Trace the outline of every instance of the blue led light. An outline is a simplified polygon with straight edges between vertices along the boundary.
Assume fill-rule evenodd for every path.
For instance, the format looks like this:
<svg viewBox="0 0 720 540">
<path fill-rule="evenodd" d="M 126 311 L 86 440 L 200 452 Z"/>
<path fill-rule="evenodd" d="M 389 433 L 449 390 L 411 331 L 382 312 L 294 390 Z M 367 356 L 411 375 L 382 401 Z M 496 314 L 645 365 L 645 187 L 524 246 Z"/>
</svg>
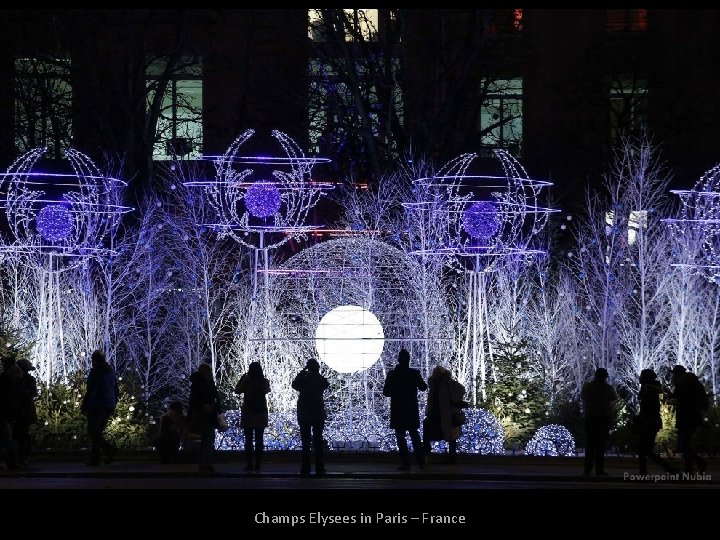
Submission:
<svg viewBox="0 0 720 540">
<path fill-rule="evenodd" d="M 495 203 L 488 201 L 479 201 L 472 204 L 463 214 L 463 228 L 472 238 L 477 240 L 482 243 L 488 243 L 499 231 L 501 227 L 501 221 Z"/>
<path fill-rule="evenodd" d="M 260 218 L 265 218 L 276 214 L 280 208 L 281 204 L 281 198 L 279 190 L 275 184 L 259 182 L 252 185 L 247 191 L 245 195 L 245 203 L 248 210 L 253 216 Z"/>
<path fill-rule="evenodd" d="M 573 437 L 569 431 L 563 426 L 554 424 L 540 427 L 527 444 L 525 451 L 526 455 L 543 456 L 575 456 L 575 442 Z"/>
<path fill-rule="evenodd" d="M 36 230 L 44 239 L 50 242 L 61 242 L 65 240 L 72 234 L 74 226 L 74 221 L 72 213 L 64 205 L 58 204 L 50 204 L 41 209 L 36 218 Z"/>
</svg>

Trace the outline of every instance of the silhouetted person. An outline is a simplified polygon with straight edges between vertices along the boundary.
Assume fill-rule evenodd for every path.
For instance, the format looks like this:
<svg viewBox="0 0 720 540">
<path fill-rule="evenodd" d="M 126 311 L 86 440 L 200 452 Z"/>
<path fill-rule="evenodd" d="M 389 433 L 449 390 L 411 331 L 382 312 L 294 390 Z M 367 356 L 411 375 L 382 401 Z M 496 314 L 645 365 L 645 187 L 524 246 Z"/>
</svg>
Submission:
<svg viewBox="0 0 720 540">
<path fill-rule="evenodd" d="M 297 404 L 297 416 L 300 429 L 302 452 L 301 475 L 309 475 L 311 467 L 311 441 L 315 452 L 316 474 L 320 475 L 325 474 L 326 470 L 324 464 L 324 442 L 322 434 L 326 418 L 326 414 L 323 395 L 324 391 L 329 387 L 329 381 L 319 373 L 320 366 L 317 360 L 311 358 L 307 362 L 306 366 L 295 378 L 292 383 L 292 388 L 300 392 Z"/>
<path fill-rule="evenodd" d="M 457 413 L 461 412 L 461 406 L 464 399 L 465 387 L 453 378 L 451 372 L 438 364 L 433 370 L 428 380 L 428 395 L 425 418 L 423 424 L 423 444 L 426 455 L 431 453 L 431 442 L 443 440 L 448 442 L 449 450 L 449 456 L 448 463 L 455 463 L 457 448 L 457 441 L 461 434 L 461 425 L 454 423 L 453 419 Z"/>
<path fill-rule="evenodd" d="M 246 464 L 245 471 L 255 470 L 260 472 L 264 447 L 263 435 L 265 429 L 268 425 L 268 410 L 266 396 L 270 391 L 270 383 L 264 376 L 260 362 L 255 361 L 249 365 L 248 372 L 241 377 L 236 386 L 235 393 L 244 394 L 243 403 L 241 409 L 241 427 L 243 428 L 245 444 Z"/>
<path fill-rule="evenodd" d="M 639 468 L 640 474 L 647 474 L 647 463 L 648 457 L 668 472 L 678 472 L 675 468 L 654 452 L 656 435 L 662 428 L 662 421 L 660 411 L 660 398 L 662 391 L 662 387 L 658 380 L 655 372 L 651 369 L 643 369 L 640 375 L 640 388 L 639 399 L 640 409 L 638 418 L 639 440 L 638 446 Z"/>
<path fill-rule="evenodd" d="M 424 468 L 424 453 L 422 443 L 418 431 L 420 423 L 419 418 L 417 391 L 425 391 L 428 387 L 421 375 L 419 370 L 409 367 L 410 355 L 407 350 L 401 349 L 398 355 L 398 365 L 388 372 L 383 389 L 383 394 L 391 399 L 390 412 L 390 427 L 395 430 L 401 462 L 400 470 L 410 470 L 410 458 L 406 438 L 406 432 L 408 432 L 412 442 L 414 455 L 420 468 Z"/>
<path fill-rule="evenodd" d="M 112 462 L 117 449 L 104 438 L 104 433 L 109 421 L 115 410 L 119 395 L 119 391 L 116 377 L 112 367 L 108 364 L 102 351 L 97 350 L 92 353 L 91 359 L 92 365 L 86 383 L 86 391 L 81 407 L 82 412 L 87 415 L 87 432 L 91 439 L 91 450 L 87 465 L 100 465 L 100 459 L 103 454 L 106 465 Z"/>
<path fill-rule="evenodd" d="M 190 377 L 189 420 L 193 430 L 200 433 L 200 446 L 198 454 L 199 472 L 214 472 L 212 462 L 215 440 L 215 429 L 217 425 L 217 416 L 221 411 L 216 387 L 213 376 L 211 365 L 203 362 Z"/>
<path fill-rule="evenodd" d="M 36 379 L 30 372 L 36 370 L 29 360 L 23 358 L 17 361 L 17 365 L 22 371 L 22 390 L 18 407 L 18 414 L 13 437 L 16 443 L 18 465 L 26 468 L 31 449 L 30 425 L 37 423 L 38 417 L 35 402 L 38 395 L 38 391 Z"/>
<path fill-rule="evenodd" d="M 172 463 L 176 461 L 180 448 L 181 443 L 186 427 L 186 417 L 184 411 L 183 404 L 179 401 L 172 401 L 168 406 L 167 411 L 160 417 L 159 424 L 159 435 L 156 443 L 156 447 L 162 463 Z"/>
<path fill-rule="evenodd" d="M 16 365 L 15 356 L 3 356 L 2 361 L 2 373 L 0 373 L 0 444 L 4 452 L 4 456 L 8 470 L 18 470 L 20 466 L 17 461 L 17 450 L 14 438 L 15 424 L 18 417 L 18 411 L 23 391 L 22 382 L 22 370 Z"/>
<path fill-rule="evenodd" d="M 705 472 L 706 462 L 697 453 L 695 435 L 703 420 L 704 412 L 709 407 L 709 400 L 704 387 L 696 375 L 687 371 L 682 365 L 676 365 L 672 371 L 672 381 L 674 388 L 672 395 L 675 402 L 677 436 L 678 440 L 678 449 L 683 455 L 685 473 L 693 473 L 693 463 L 696 463 L 700 472 Z"/>
<path fill-rule="evenodd" d="M 584 475 L 590 475 L 594 466 L 597 476 L 604 476 L 604 457 L 606 445 L 612 423 L 613 413 L 613 405 L 618 396 L 612 386 L 607 383 L 608 373 L 605 368 L 597 368 L 593 379 L 586 383 L 582 390 L 582 398 L 584 405 L 585 432 L 587 440 L 584 465 Z"/>
</svg>

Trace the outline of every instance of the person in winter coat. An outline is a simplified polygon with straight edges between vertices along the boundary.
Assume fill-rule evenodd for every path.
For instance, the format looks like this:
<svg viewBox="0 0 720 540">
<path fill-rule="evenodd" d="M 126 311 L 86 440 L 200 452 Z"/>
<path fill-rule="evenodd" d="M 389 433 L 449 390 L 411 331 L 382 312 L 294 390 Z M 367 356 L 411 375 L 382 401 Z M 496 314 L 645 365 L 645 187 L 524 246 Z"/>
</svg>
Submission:
<svg viewBox="0 0 720 540">
<path fill-rule="evenodd" d="M 17 448 L 14 439 L 15 424 L 18 418 L 19 406 L 23 392 L 22 379 L 22 371 L 16 364 L 15 356 L 7 355 L 2 358 L 2 372 L 0 372 L 0 442 L 8 470 L 17 470 L 21 468 L 17 460 Z"/>
<path fill-rule="evenodd" d="M 438 365 L 433 370 L 428 380 L 428 396 L 425 417 L 423 424 L 423 444 L 426 455 L 431 453 L 431 441 L 448 441 L 449 453 L 448 463 L 455 463 L 457 448 L 457 441 L 461 434 L 461 424 L 454 420 L 459 418 L 464 398 L 465 390 L 464 386 L 454 379 L 451 372 L 442 366 Z"/>
<path fill-rule="evenodd" d="M 215 430 L 218 424 L 217 415 L 222 412 L 219 401 L 217 389 L 213 377 L 212 367 L 207 363 L 202 363 L 190 377 L 189 416 L 190 427 L 191 431 L 200 433 L 200 448 L 198 454 L 198 463 L 200 472 L 214 473 L 212 462 L 215 440 Z"/>
<path fill-rule="evenodd" d="M 270 383 L 264 376 L 260 362 L 255 361 L 250 364 L 247 373 L 242 376 L 236 385 L 235 392 L 244 395 L 243 403 L 241 409 L 241 426 L 244 432 L 246 463 L 245 471 L 260 471 L 264 446 L 263 436 L 265 429 L 268 425 L 268 409 L 266 396 L 270 391 Z"/>
<path fill-rule="evenodd" d="M 656 435 L 662 428 L 662 421 L 660 413 L 660 399 L 662 388 L 658 380 L 655 371 L 651 369 L 643 369 L 640 374 L 640 384 L 639 403 L 640 407 L 637 426 L 639 433 L 638 453 L 640 474 L 647 474 L 647 463 L 649 457 L 666 471 L 673 473 L 678 472 L 675 468 L 654 452 Z"/>
<path fill-rule="evenodd" d="M 705 412 L 709 406 L 709 400 L 706 390 L 696 375 L 690 372 L 682 365 L 676 365 L 672 370 L 672 381 L 674 388 L 672 395 L 675 405 L 678 450 L 682 452 L 684 463 L 684 472 L 693 473 L 693 465 L 697 464 L 699 472 L 703 473 L 706 468 L 706 461 L 698 455 L 695 435 L 702 424 Z"/>
<path fill-rule="evenodd" d="M 104 455 L 105 465 L 112 462 L 117 449 L 104 438 L 104 432 L 115 410 L 119 396 L 118 382 L 112 367 L 108 364 L 102 351 L 97 350 L 92 353 L 91 359 L 92 365 L 86 383 L 86 392 L 81 407 L 82 412 L 87 415 L 87 431 L 91 439 L 91 450 L 87 465 L 99 465 L 101 456 Z"/>
<path fill-rule="evenodd" d="M 584 475 L 590 475 L 594 466 L 597 476 L 605 476 L 604 465 L 604 454 L 613 418 L 613 405 L 617 399 L 617 395 L 614 389 L 607 381 L 609 377 L 608 371 L 602 367 L 596 369 L 594 378 L 583 385 L 581 395 L 584 406 L 584 417 L 587 442 L 584 465 Z"/>
<path fill-rule="evenodd" d="M 30 425 L 37 423 L 38 417 L 35 402 L 38 395 L 38 391 L 36 379 L 30 372 L 36 369 L 29 360 L 22 358 L 17 361 L 17 365 L 22 371 L 22 390 L 18 410 L 18 416 L 14 432 L 13 437 L 17 444 L 17 452 L 18 464 L 26 468 L 31 449 Z"/>
<path fill-rule="evenodd" d="M 316 359 L 310 358 L 307 362 L 306 366 L 295 378 L 292 383 L 292 388 L 299 392 L 297 407 L 297 417 L 300 429 L 302 449 L 302 460 L 300 474 L 304 476 L 310 474 L 311 464 L 311 441 L 315 451 L 316 475 L 322 475 L 326 473 L 324 462 L 324 442 L 322 434 L 326 418 L 326 414 L 323 393 L 329 386 L 329 381 L 319 372 L 320 366 Z"/>
<path fill-rule="evenodd" d="M 418 369 L 410 368 L 410 353 L 405 349 L 400 349 L 398 356 L 398 365 L 388 372 L 383 389 L 383 395 L 391 398 L 390 411 L 390 427 L 395 430 L 401 462 L 399 470 L 410 470 L 410 458 L 405 433 L 409 433 L 413 447 L 413 451 L 419 467 L 424 469 L 424 451 L 418 431 L 420 423 L 419 417 L 417 392 L 427 390 L 427 386 Z"/>
</svg>

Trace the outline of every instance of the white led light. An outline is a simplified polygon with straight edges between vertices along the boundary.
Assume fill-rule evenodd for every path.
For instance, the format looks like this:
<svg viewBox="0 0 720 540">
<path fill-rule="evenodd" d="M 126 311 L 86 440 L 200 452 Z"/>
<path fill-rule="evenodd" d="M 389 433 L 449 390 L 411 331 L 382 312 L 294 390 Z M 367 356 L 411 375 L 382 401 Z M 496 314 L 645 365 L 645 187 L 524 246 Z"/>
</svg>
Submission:
<svg viewBox="0 0 720 540">
<path fill-rule="evenodd" d="M 334 370 L 343 373 L 353 373 L 367 369 L 376 363 L 382 353 L 384 345 L 384 335 L 381 323 L 373 313 L 359 306 L 344 305 L 335 308 L 323 316 L 317 328 L 315 341 L 317 350 L 321 360 Z"/>
</svg>

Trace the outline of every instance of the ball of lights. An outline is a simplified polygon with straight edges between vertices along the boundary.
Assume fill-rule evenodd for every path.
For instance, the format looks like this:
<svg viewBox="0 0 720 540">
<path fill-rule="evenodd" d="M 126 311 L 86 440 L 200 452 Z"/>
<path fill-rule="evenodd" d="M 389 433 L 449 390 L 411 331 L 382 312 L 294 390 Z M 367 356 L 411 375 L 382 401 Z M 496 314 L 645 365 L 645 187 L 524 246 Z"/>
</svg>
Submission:
<svg viewBox="0 0 720 540">
<path fill-rule="evenodd" d="M 504 454 L 504 431 L 502 426 L 495 416 L 487 410 L 470 408 L 465 410 L 467 421 L 461 428 L 461 436 L 458 440 L 457 445 L 458 452 L 471 453 L 478 453 L 483 455 L 496 454 Z"/>
<path fill-rule="evenodd" d="M 396 442 L 394 438 L 394 431 L 390 429 L 388 418 L 367 410 L 363 407 L 346 407 L 329 407 L 325 430 L 325 438 L 328 442 L 332 450 L 345 451 L 393 451 L 397 449 Z"/>
<path fill-rule="evenodd" d="M 281 195 L 276 185 L 272 183 L 259 182 L 250 186 L 245 195 L 245 203 L 248 210 L 253 216 L 260 218 L 266 218 L 275 214 L 279 211 L 281 204 Z"/>
<path fill-rule="evenodd" d="M 573 437 L 569 431 L 564 426 L 552 424 L 539 428 L 527 444 L 525 450 L 525 455 L 542 456 L 575 456 L 575 442 Z"/>
<path fill-rule="evenodd" d="M 320 359 L 332 369 L 341 373 L 353 373 L 370 368 L 380 357 L 384 344 L 384 335 L 382 325 L 373 313 L 359 306 L 345 305 L 335 307 L 323 316 L 318 325 L 315 334 L 315 343 Z"/>
<path fill-rule="evenodd" d="M 501 220 L 496 207 L 495 203 L 488 201 L 479 201 L 471 204 L 464 212 L 462 226 L 465 231 L 473 238 L 484 244 L 486 244 L 497 234 L 501 227 Z"/>
<path fill-rule="evenodd" d="M 44 239 L 50 242 L 58 242 L 67 239 L 73 231 L 74 221 L 71 213 L 66 206 L 58 204 L 50 204 L 42 208 L 36 216 L 36 230 Z"/>
<path fill-rule="evenodd" d="M 263 437 L 265 448 L 269 450 L 297 450 L 301 448 L 301 444 L 299 428 L 297 421 L 296 411 L 270 412 L 269 421 Z M 230 428 L 224 433 L 216 432 L 215 445 L 216 450 L 237 450 L 244 449 L 244 433 L 240 425 L 241 412 L 236 410 L 224 412 Z"/>
</svg>

